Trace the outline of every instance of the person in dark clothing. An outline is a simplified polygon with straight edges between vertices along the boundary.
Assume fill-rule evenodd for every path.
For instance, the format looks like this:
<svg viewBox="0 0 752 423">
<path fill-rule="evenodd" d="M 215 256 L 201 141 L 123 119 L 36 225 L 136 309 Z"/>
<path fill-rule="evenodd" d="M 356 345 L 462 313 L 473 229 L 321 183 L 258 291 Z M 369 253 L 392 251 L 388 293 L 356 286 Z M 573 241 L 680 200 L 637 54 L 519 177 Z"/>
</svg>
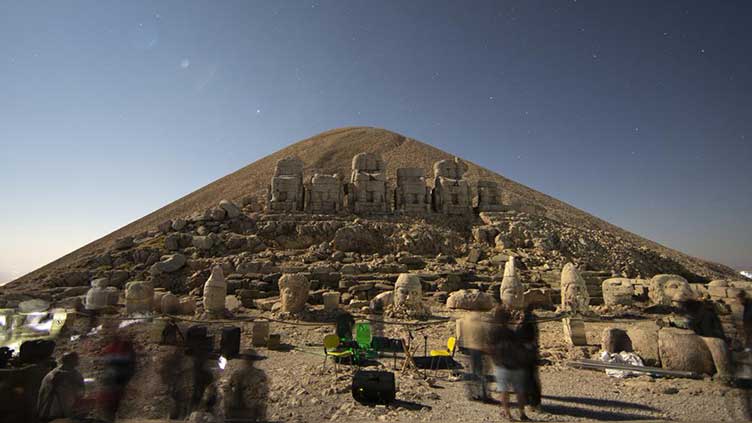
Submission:
<svg viewBox="0 0 752 423">
<path fill-rule="evenodd" d="M 740 290 L 737 298 L 743 308 L 742 317 L 742 349 L 748 352 L 752 345 L 752 302 L 744 290 Z"/>
<path fill-rule="evenodd" d="M 61 418 L 72 418 L 81 413 L 81 402 L 84 391 L 84 378 L 77 369 L 79 362 L 78 353 L 66 353 L 62 358 L 62 364 L 47 374 L 42 381 L 38 396 L 38 411 L 40 420 L 45 422 Z"/>
<path fill-rule="evenodd" d="M 511 414 L 509 406 L 509 391 L 515 392 L 521 420 L 528 420 L 525 411 L 527 395 L 527 383 L 526 370 L 530 365 L 530 358 L 517 329 L 524 319 L 524 313 L 509 310 L 505 305 L 499 305 L 494 311 L 494 322 L 492 357 L 495 367 L 496 382 L 501 393 L 502 413 L 503 418 L 511 419 Z"/>
<path fill-rule="evenodd" d="M 128 384 L 135 373 L 136 367 L 136 355 L 132 342 L 123 336 L 116 329 L 109 343 L 103 348 L 102 352 L 105 369 L 102 384 L 102 389 L 98 396 L 98 402 L 101 408 L 102 414 L 106 421 L 115 421 L 118 410 Z"/>
<path fill-rule="evenodd" d="M 539 356 L 539 334 L 535 316 L 532 311 L 532 307 L 528 307 L 525 311 L 523 320 L 517 331 L 518 337 L 522 343 L 522 346 L 526 352 L 527 361 L 526 372 L 526 379 L 527 405 L 535 408 L 540 406 L 542 395 L 538 368 Z"/>
</svg>

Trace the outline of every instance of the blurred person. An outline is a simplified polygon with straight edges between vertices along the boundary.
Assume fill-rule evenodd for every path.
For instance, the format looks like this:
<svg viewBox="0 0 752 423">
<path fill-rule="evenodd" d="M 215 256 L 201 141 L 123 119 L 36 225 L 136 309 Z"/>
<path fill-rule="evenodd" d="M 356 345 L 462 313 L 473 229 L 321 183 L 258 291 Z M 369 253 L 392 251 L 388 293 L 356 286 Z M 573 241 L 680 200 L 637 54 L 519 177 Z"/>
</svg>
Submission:
<svg viewBox="0 0 752 423">
<path fill-rule="evenodd" d="M 79 417 L 85 413 L 82 407 L 82 401 L 85 388 L 83 375 L 77 370 L 79 363 L 78 353 L 72 352 L 63 355 L 60 365 L 51 371 L 43 378 L 38 396 L 37 406 L 39 419 L 45 423 L 60 418 L 68 418 Z"/>
<path fill-rule="evenodd" d="M 102 359 L 105 367 L 101 390 L 98 396 L 97 401 L 104 418 L 108 421 L 115 421 L 120 404 L 126 388 L 136 371 L 136 358 L 133 343 L 119 332 L 116 326 L 114 327 L 110 323 L 108 333 L 112 334 L 108 342 L 102 350 Z"/>
<path fill-rule="evenodd" d="M 747 294 L 745 290 L 741 290 L 737 296 L 737 298 L 742 308 L 742 320 L 741 324 L 742 340 L 742 350 L 749 352 L 752 345 L 752 302 Z"/>
<path fill-rule="evenodd" d="M 518 333 L 517 329 L 524 319 L 524 314 L 510 309 L 503 304 L 496 307 L 493 312 L 492 358 L 495 366 L 496 383 L 501 394 L 502 417 L 512 420 L 509 404 L 509 392 L 514 392 L 516 397 L 521 421 L 529 420 L 525 412 L 528 385 L 526 368 L 529 364 L 529 358 L 525 357 L 528 353 Z"/>
<path fill-rule="evenodd" d="M 266 421 L 266 402 L 269 392 L 268 383 L 265 373 L 260 369 L 254 366 L 253 359 L 230 359 L 218 383 L 222 396 L 222 409 L 226 419 L 248 422 Z"/>
<path fill-rule="evenodd" d="M 535 409 L 540 406 L 542 396 L 538 366 L 539 358 L 539 333 L 536 318 L 532 311 L 532 307 L 526 307 L 522 321 L 517 330 L 517 334 L 525 351 L 525 363 L 526 379 L 527 405 Z"/>
<path fill-rule="evenodd" d="M 459 328 L 458 333 L 458 341 L 460 352 L 469 356 L 471 373 L 469 374 L 465 389 L 467 398 L 474 401 L 491 402 L 491 397 L 487 389 L 486 382 L 486 357 L 491 353 L 491 347 L 490 332 L 492 328 L 487 319 L 484 313 L 474 312 L 467 312 L 463 318 L 458 321 Z"/>
</svg>

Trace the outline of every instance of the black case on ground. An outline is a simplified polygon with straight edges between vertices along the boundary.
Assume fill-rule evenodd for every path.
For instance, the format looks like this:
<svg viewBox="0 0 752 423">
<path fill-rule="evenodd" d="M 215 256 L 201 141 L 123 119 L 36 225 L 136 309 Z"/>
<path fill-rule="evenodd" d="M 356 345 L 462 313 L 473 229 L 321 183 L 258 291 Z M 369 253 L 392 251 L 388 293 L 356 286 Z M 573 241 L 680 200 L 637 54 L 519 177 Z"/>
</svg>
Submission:
<svg viewBox="0 0 752 423">
<path fill-rule="evenodd" d="M 207 353 L 212 351 L 212 338 L 207 336 L 207 327 L 202 325 L 192 325 L 186 332 L 185 341 L 186 353 L 190 354 L 199 353 Z"/>
<path fill-rule="evenodd" d="M 387 404 L 394 401 L 396 397 L 396 389 L 394 373 L 383 371 L 371 371 L 359 370 L 353 375 L 352 386 L 352 395 L 355 400 L 362 403 L 372 403 Z"/>
<path fill-rule="evenodd" d="M 48 359 L 53 355 L 56 345 L 55 340 L 36 339 L 38 340 L 31 340 L 25 341 L 20 345 L 19 357 L 21 362 L 31 364 L 39 363 Z"/>
<path fill-rule="evenodd" d="M 237 357 L 240 351 L 241 333 L 241 328 L 234 326 L 222 328 L 220 343 L 220 354 L 224 357 L 228 359 Z"/>
</svg>

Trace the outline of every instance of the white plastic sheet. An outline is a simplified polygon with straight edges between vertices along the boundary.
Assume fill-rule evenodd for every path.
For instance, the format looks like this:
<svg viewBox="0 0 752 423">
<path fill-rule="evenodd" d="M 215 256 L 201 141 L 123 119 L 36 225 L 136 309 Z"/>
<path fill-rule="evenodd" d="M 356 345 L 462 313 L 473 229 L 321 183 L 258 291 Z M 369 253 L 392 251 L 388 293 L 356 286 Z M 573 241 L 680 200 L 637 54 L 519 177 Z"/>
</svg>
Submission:
<svg viewBox="0 0 752 423">
<path fill-rule="evenodd" d="M 644 366 L 644 363 L 638 355 L 632 352 L 627 352 L 623 351 L 617 354 L 605 351 L 601 351 L 600 360 L 607 363 L 624 364 L 639 366 Z M 624 378 L 634 376 L 644 375 L 645 373 L 626 370 L 606 369 L 605 371 L 608 376 L 618 378 Z"/>
</svg>

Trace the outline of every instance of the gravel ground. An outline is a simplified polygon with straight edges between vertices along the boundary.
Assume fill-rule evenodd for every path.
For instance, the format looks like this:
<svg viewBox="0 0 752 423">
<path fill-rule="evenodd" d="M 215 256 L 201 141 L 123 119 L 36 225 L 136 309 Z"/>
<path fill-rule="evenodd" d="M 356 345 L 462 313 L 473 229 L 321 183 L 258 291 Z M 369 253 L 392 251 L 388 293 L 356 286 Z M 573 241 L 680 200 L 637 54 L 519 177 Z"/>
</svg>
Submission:
<svg viewBox="0 0 752 423">
<path fill-rule="evenodd" d="M 331 366 L 322 374 L 321 339 L 332 327 L 305 327 L 274 323 L 272 327 L 289 347 L 280 351 L 273 351 L 261 348 L 255 352 L 266 358 L 254 364 L 264 372 L 268 383 L 267 418 L 272 421 L 308 422 L 345 420 L 350 421 L 500 421 L 500 405 L 467 401 L 464 391 L 464 382 L 452 379 L 448 370 L 430 373 L 427 380 L 413 372 L 396 372 L 398 402 L 389 406 L 365 406 L 354 401 L 350 394 L 350 368 L 341 365 L 337 376 Z M 540 368 L 544 397 L 541 409 L 528 414 L 535 421 L 610 420 L 738 421 L 743 418 L 743 399 L 740 392 L 711 379 L 699 380 L 641 377 L 622 379 L 611 378 L 599 371 L 574 369 L 565 365 L 567 359 L 587 356 L 598 351 L 598 346 L 575 349 L 568 348 L 562 340 L 560 322 L 547 322 L 540 325 L 542 354 L 550 363 Z M 139 371 L 128 388 L 121 414 L 125 421 L 139 422 L 139 418 L 158 419 L 167 415 L 167 390 L 158 375 L 162 361 L 174 351 L 173 347 L 155 345 L 147 340 L 149 324 L 134 324 L 126 329 L 140 347 Z M 74 348 L 80 352 L 89 353 L 81 363 L 84 376 L 96 378 L 101 374 L 101 368 L 94 358 L 102 340 L 95 336 L 61 344 L 58 354 Z M 428 335 L 428 349 L 440 348 L 445 339 L 453 334 L 454 323 L 443 323 L 414 332 L 415 340 L 420 346 L 418 354 L 422 354 L 423 334 Z M 603 327 L 629 327 L 630 321 L 591 323 L 587 324 L 588 339 L 592 345 L 598 343 Z M 395 337 L 405 334 L 400 328 L 389 326 L 383 335 Z M 392 358 L 380 360 L 387 370 L 392 370 Z M 250 333 L 250 324 L 241 324 L 244 333 Z M 457 362 L 466 363 L 466 357 L 458 353 Z M 215 368 L 216 375 L 221 376 L 222 370 Z"/>
</svg>

